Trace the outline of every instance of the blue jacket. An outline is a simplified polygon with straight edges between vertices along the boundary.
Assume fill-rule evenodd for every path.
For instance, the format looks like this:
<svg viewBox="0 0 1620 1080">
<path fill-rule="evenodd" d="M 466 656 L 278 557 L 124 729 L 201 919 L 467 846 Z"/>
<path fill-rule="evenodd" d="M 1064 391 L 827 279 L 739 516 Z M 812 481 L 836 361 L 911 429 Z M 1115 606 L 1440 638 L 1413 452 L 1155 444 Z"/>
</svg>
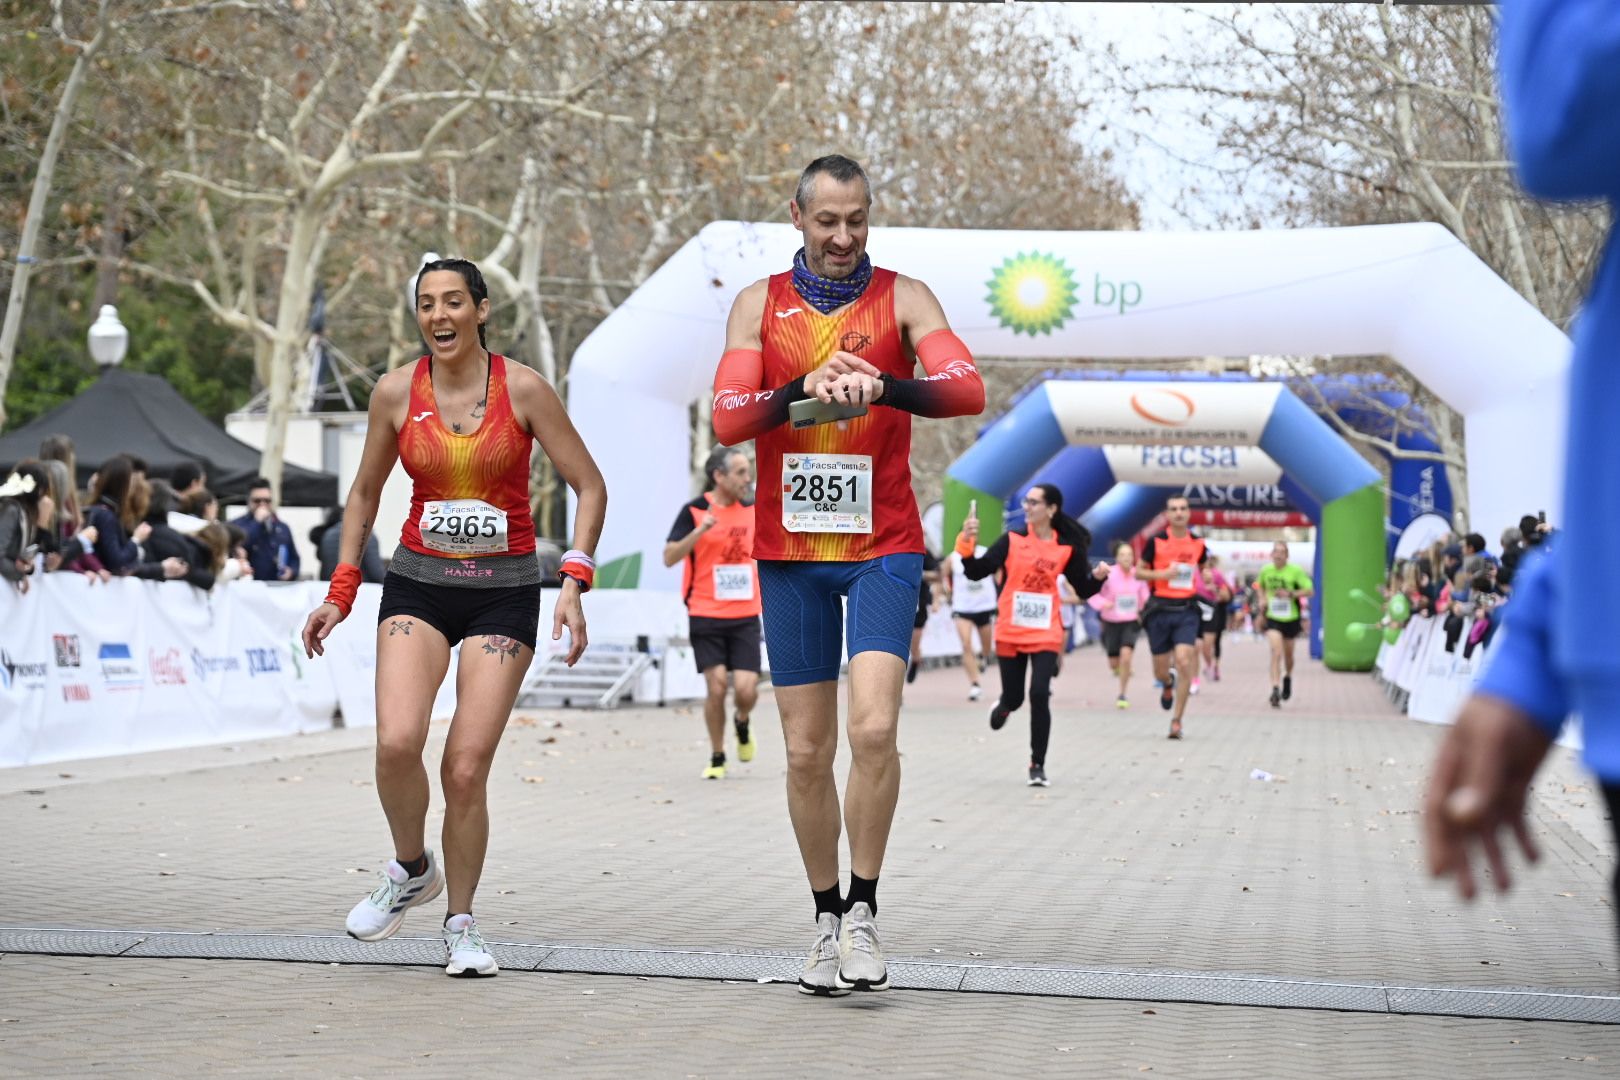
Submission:
<svg viewBox="0 0 1620 1080">
<path fill-rule="evenodd" d="M 1582 714 L 1587 763 L 1607 782 L 1620 782 L 1620 577 L 1609 562 L 1608 543 L 1620 533 L 1620 430 L 1609 411 L 1620 395 L 1620 254 L 1612 232 L 1573 334 L 1574 349 L 1570 375 L 1562 539 L 1526 580 L 1515 580 L 1514 598 L 1481 688 L 1516 703 L 1553 729 L 1548 709 L 1555 706 Z M 1499 59 L 1508 145 L 1526 190 L 1550 200 L 1602 200 L 1620 208 L 1620 5 L 1607 0 L 1506 0 L 1501 6 Z"/>
<path fill-rule="evenodd" d="M 277 517 L 271 517 L 261 524 L 249 514 L 234 520 L 232 524 L 242 529 L 246 536 L 245 547 L 255 580 L 275 581 L 283 580 L 278 570 L 284 565 L 291 568 L 291 579 L 297 579 L 300 568 L 300 559 L 289 527 Z"/>
</svg>

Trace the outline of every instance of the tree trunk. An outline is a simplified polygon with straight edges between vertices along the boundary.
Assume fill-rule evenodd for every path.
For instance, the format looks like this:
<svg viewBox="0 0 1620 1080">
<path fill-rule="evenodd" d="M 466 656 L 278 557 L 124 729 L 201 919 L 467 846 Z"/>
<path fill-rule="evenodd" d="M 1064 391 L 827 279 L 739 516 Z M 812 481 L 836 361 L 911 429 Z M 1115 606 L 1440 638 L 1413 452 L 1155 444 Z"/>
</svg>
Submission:
<svg viewBox="0 0 1620 1080">
<path fill-rule="evenodd" d="M 316 252 L 321 229 L 320 210 L 306 202 L 295 208 L 278 301 L 276 330 L 271 353 L 267 421 L 259 471 L 269 481 L 278 503 L 280 499 L 287 430 L 292 411 L 296 368 L 301 363 L 314 275 L 312 257 Z"/>
<path fill-rule="evenodd" d="M 119 264 L 124 254 L 125 242 L 123 215 L 126 187 L 120 178 L 113 186 L 105 211 L 97 265 L 97 282 L 92 312 L 97 314 L 103 305 L 116 305 L 119 282 Z"/>
<path fill-rule="evenodd" d="M 98 10 L 95 36 L 79 53 L 64 85 L 36 174 L 16 255 L 16 262 L 3 324 L 0 328 L 0 427 L 5 426 L 4 397 L 13 365 L 16 345 L 20 332 L 32 263 L 58 157 L 69 126 L 77 99 L 83 87 L 91 62 L 104 43 L 108 32 L 107 0 L 101 0 Z"/>
</svg>

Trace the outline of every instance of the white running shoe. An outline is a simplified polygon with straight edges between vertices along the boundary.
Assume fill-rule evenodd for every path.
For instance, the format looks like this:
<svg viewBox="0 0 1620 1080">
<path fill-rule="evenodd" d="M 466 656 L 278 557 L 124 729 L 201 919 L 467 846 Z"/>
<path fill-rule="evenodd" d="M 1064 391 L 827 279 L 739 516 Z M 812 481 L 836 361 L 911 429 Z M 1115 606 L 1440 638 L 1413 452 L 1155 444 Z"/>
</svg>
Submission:
<svg viewBox="0 0 1620 1080">
<path fill-rule="evenodd" d="M 498 973 L 498 965 L 489 952 L 472 916 L 467 914 L 460 914 L 449 919 L 442 930 L 447 953 L 447 965 L 445 970 L 448 975 L 462 977 L 478 977 L 493 976 Z"/>
<path fill-rule="evenodd" d="M 977 701 L 981 698 L 982 691 L 979 683 L 972 683 L 968 696 L 968 701 Z"/>
<path fill-rule="evenodd" d="M 841 921 L 839 944 L 839 964 L 836 983 L 847 990 L 868 991 L 883 991 L 889 988 L 888 974 L 876 931 L 875 918 L 869 906 L 863 902 L 858 902 L 846 913 Z"/>
<path fill-rule="evenodd" d="M 823 996 L 844 996 L 850 991 L 838 983 L 840 955 L 838 940 L 840 924 L 839 917 L 829 912 L 822 912 L 817 919 L 817 937 L 806 959 L 799 983 L 801 993 Z"/>
<path fill-rule="evenodd" d="M 396 860 L 390 859 L 383 869 L 380 883 L 372 893 L 353 907 L 346 918 L 346 930 L 350 936 L 363 941 L 376 941 L 390 937 L 398 930 L 408 910 L 439 896 L 444 886 L 443 873 L 432 850 L 426 850 L 428 866 L 422 875 L 413 878 Z"/>
</svg>

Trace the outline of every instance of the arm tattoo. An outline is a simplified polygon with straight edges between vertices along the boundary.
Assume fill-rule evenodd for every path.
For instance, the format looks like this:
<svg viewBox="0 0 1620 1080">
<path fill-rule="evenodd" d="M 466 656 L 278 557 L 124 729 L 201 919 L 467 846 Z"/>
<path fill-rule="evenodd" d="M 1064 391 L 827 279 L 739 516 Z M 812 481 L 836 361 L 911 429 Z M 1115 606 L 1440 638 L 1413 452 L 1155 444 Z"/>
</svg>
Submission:
<svg viewBox="0 0 1620 1080">
<path fill-rule="evenodd" d="M 409 636 L 414 625 L 413 621 L 409 619 L 395 619 L 390 621 L 390 627 L 388 633 L 390 637 L 400 633 Z"/>
<path fill-rule="evenodd" d="M 499 654 L 499 663 L 504 664 L 504 660 L 508 657 L 515 659 L 519 656 L 522 645 L 517 640 L 507 636 L 493 635 L 485 638 L 482 648 L 485 654 Z"/>
</svg>

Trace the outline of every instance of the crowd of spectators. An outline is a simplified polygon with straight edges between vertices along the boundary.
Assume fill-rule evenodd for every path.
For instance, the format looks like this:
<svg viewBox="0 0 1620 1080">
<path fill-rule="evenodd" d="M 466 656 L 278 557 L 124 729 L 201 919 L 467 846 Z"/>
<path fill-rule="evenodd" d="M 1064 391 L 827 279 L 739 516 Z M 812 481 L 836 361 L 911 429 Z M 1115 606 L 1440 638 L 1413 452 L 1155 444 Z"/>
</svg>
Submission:
<svg viewBox="0 0 1620 1080">
<path fill-rule="evenodd" d="M 1404 596 L 1406 613 L 1398 622 L 1416 618 L 1441 619 L 1447 653 L 1461 648 L 1465 657 L 1472 657 L 1476 649 L 1487 645 L 1500 622 L 1500 610 L 1512 595 L 1513 577 L 1524 554 L 1543 543 L 1551 532 L 1543 515 L 1525 515 L 1517 527 L 1506 528 L 1500 537 L 1500 555 L 1489 551 L 1486 539 L 1478 533 L 1443 537 L 1425 549 L 1394 562 L 1384 589 L 1385 598 Z"/>
<path fill-rule="evenodd" d="M 298 577 L 299 559 L 287 526 L 275 516 L 268 483 L 255 482 L 247 515 L 230 522 L 220 521 L 218 500 L 208 489 L 205 467 L 191 461 L 177 466 L 168 479 L 149 476 L 148 464 L 138 456 L 121 453 L 102 463 L 81 495 L 75 482 L 76 462 L 72 440 L 57 434 L 43 440 L 38 458 L 21 461 L 0 484 L 0 577 L 24 593 L 35 573 L 76 572 L 99 582 L 119 576 L 182 581 L 205 591 L 242 576 L 285 581 Z"/>
</svg>

